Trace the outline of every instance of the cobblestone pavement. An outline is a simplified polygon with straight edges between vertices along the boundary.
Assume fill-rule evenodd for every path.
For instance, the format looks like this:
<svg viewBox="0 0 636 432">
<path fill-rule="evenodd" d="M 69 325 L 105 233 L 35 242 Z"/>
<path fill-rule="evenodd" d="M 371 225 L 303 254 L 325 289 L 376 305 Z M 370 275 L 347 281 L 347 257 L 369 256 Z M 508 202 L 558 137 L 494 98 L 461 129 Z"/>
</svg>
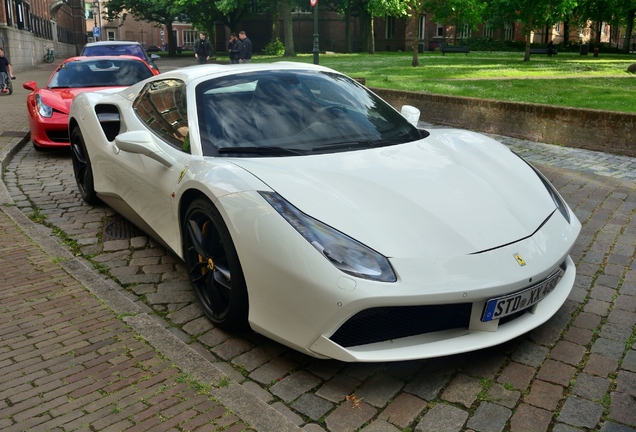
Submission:
<svg viewBox="0 0 636 432">
<path fill-rule="evenodd" d="M 277 410 L 303 431 L 357 432 L 414 431 L 575 431 L 579 430 L 636 431 L 636 181 L 636 159 L 496 137 L 538 166 L 558 188 L 584 225 L 572 254 L 578 268 L 576 285 L 566 304 L 548 323 L 526 335 L 499 346 L 468 354 L 418 361 L 375 364 L 353 364 L 309 358 L 252 332 L 228 333 L 212 326 L 198 307 L 183 268 L 177 258 L 118 218 L 108 207 L 84 205 L 75 187 L 69 152 L 36 152 L 29 144 L 17 151 L 4 174 L 4 182 L 18 209 L 42 223 L 67 243 L 73 252 L 90 260 L 112 286 L 149 316 L 227 376 L 230 382 Z M 277 432 L 266 427 L 257 430 Z"/>
</svg>

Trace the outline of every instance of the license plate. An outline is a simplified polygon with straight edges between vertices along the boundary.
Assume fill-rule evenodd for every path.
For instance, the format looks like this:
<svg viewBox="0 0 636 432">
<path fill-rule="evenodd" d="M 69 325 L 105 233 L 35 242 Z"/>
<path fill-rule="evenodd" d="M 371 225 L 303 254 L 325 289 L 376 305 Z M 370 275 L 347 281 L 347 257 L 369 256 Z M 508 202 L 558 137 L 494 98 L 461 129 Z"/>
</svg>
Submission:
<svg viewBox="0 0 636 432">
<path fill-rule="evenodd" d="M 481 321 L 486 322 L 508 316 L 525 309 L 529 308 L 543 299 L 553 291 L 561 277 L 563 271 L 559 270 L 540 283 L 518 292 L 508 295 L 488 300 Z"/>
</svg>

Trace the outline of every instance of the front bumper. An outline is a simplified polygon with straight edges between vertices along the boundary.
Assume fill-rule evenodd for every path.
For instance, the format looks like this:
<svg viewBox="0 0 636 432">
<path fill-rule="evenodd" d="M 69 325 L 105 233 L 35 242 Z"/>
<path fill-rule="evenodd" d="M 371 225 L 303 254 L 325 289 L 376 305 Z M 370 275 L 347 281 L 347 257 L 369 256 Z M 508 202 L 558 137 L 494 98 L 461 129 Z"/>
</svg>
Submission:
<svg viewBox="0 0 636 432">
<path fill-rule="evenodd" d="M 238 193 L 222 197 L 220 207 L 234 240 L 247 282 L 250 307 L 249 322 L 254 330 L 278 342 L 315 357 L 368 362 L 399 361 L 441 356 L 481 349 L 502 343 L 529 331 L 545 322 L 557 312 L 567 298 L 573 286 L 576 270 L 569 253 L 582 227 L 575 217 L 569 225 L 557 211 L 532 237 L 481 253 L 459 256 L 438 256 L 392 257 L 390 261 L 398 277 L 396 283 L 384 283 L 354 278 L 339 271 L 321 255 L 267 204 L 255 211 L 254 202 L 245 203 Z M 396 310 L 432 306 L 449 306 L 450 310 L 463 303 L 464 324 L 444 329 L 358 345 L 346 344 L 334 336 L 349 320 L 364 311 L 383 308 Z M 560 268 L 564 273 L 553 291 L 527 312 L 506 320 L 481 323 L 480 318 L 487 300 L 518 292 L 543 280 Z M 523 266 L 514 258 L 517 254 L 526 260 Z"/>
</svg>

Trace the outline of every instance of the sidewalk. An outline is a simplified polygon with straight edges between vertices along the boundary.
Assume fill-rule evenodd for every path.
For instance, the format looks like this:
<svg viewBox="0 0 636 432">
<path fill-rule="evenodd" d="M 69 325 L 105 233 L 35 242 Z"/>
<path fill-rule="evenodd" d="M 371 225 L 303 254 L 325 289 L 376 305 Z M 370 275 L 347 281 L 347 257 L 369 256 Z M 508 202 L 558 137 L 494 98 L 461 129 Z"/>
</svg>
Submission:
<svg viewBox="0 0 636 432">
<path fill-rule="evenodd" d="M 0 312 L 0 431 L 43 430 L 104 430 L 152 431 L 169 430 L 280 431 L 300 430 L 276 411 L 237 384 L 229 382 L 225 375 L 117 290 L 113 281 L 105 280 L 85 261 L 70 254 L 46 228 L 33 222 L 17 208 L 2 181 L 0 185 Z M 33 80 L 43 87 L 58 62 L 25 71 L 14 71 L 17 77 L 13 95 L 0 96 L 0 157 L 3 169 L 13 154 L 27 142 L 29 126 L 25 100 L 28 91 L 22 88 L 22 82 Z"/>
</svg>

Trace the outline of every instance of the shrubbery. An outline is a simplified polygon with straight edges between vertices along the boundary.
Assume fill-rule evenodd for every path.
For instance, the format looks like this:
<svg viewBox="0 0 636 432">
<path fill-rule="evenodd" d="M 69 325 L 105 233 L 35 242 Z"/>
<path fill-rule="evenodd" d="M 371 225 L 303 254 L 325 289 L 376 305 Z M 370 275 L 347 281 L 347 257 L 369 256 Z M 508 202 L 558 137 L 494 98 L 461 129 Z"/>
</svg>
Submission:
<svg viewBox="0 0 636 432">
<path fill-rule="evenodd" d="M 273 40 L 262 49 L 263 53 L 267 55 L 279 56 L 283 56 L 283 55 L 285 51 L 285 47 L 283 43 L 279 40 Z"/>
<path fill-rule="evenodd" d="M 455 45 L 468 45 L 471 51 L 525 51 L 525 41 L 496 40 L 481 38 L 468 38 L 466 39 L 458 39 Z M 593 54 L 594 48 L 598 47 L 601 53 L 614 53 L 618 54 L 623 53 L 621 49 L 607 43 L 602 43 L 598 45 L 591 43 L 589 45 L 589 53 Z M 555 44 L 555 48 L 560 52 L 580 52 L 581 47 L 581 43 L 577 42 L 569 42 L 567 45 L 563 44 Z M 546 48 L 547 44 L 541 44 L 533 43 L 532 48 Z"/>
</svg>

